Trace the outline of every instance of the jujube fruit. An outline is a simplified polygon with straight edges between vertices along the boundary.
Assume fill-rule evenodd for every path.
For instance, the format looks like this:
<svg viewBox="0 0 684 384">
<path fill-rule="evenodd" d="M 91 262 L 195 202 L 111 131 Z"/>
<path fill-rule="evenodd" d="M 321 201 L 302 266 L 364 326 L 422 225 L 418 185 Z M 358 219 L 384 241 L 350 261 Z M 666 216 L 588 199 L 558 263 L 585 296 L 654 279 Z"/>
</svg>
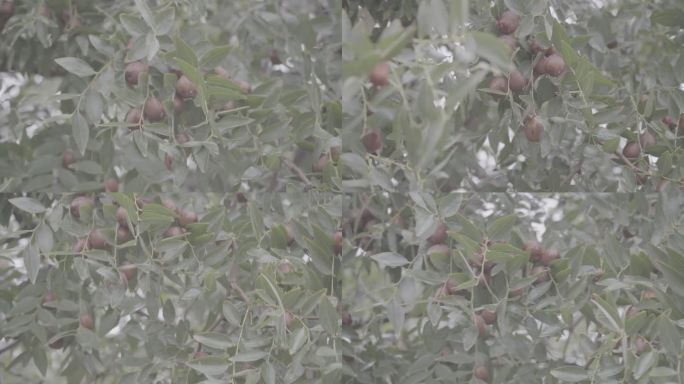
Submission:
<svg viewBox="0 0 684 384">
<path fill-rule="evenodd" d="M 509 76 L 508 85 L 511 90 L 516 93 L 520 93 L 525 89 L 527 82 L 525 78 L 520 71 L 514 69 Z"/>
<path fill-rule="evenodd" d="M 507 93 L 508 91 L 508 82 L 505 77 L 501 76 L 496 76 L 490 81 L 489 88 L 492 91 L 503 93 Z"/>
<path fill-rule="evenodd" d="M 548 61 L 548 57 L 541 57 L 535 64 L 533 68 L 533 72 L 535 76 L 539 76 L 547 73 L 547 69 L 546 66 Z"/>
<path fill-rule="evenodd" d="M 484 366 L 479 366 L 474 369 L 474 374 L 473 372 L 474 377 L 483 381 L 485 381 L 489 380 L 489 373 L 488 369 Z"/>
<path fill-rule="evenodd" d="M 137 85 L 139 80 L 139 75 L 144 72 L 148 72 L 148 64 L 138 61 L 134 62 L 128 64 L 125 69 L 125 78 L 126 82 L 130 85 Z"/>
<path fill-rule="evenodd" d="M 180 213 L 180 216 L 178 220 L 180 225 L 184 227 L 186 227 L 191 224 L 197 222 L 198 218 L 197 214 L 193 211 L 185 210 Z"/>
<path fill-rule="evenodd" d="M 531 241 L 527 241 L 523 246 L 524 250 L 526 250 L 530 255 L 532 261 L 535 262 L 540 261 L 542 257 L 544 250 L 544 249 L 539 242 L 533 240 Z"/>
<path fill-rule="evenodd" d="M 49 347 L 53 349 L 61 349 L 64 345 L 64 340 L 61 338 L 49 343 Z"/>
<path fill-rule="evenodd" d="M 549 46 L 545 51 L 545 56 L 549 57 L 547 56 L 557 55 L 558 53 L 555 47 L 553 46 Z"/>
<path fill-rule="evenodd" d="M 343 240 L 343 232 L 338 230 L 334 232 L 333 237 L 333 245 L 335 254 L 339 254 L 342 252 Z"/>
<path fill-rule="evenodd" d="M 183 235 L 184 232 L 182 228 L 178 226 L 171 226 L 165 231 L 163 235 L 168 238 L 171 237 L 175 237 Z"/>
<path fill-rule="evenodd" d="M 607 48 L 612 49 L 616 48 L 618 46 L 618 42 L 616 40 L 612 40 L 606 44 Z"/>
<path fill-rule="evenodd" d="M 70 165 L 76 162 L 76 154 L 70 149 L 66 149 L 62 154 L 62 166 L 65 168 L 69 168 Z"/>
<path fill-rule="evenodd" d="M 389 80 L 391 69 L 390 65 L 386 62 L 381 62 L 376 64 L 369 75 L 369 79 L 372 84 L 377 87 L 381 87 L 385 86 L 389 84 Z"/>
<path fill-rule="evenodd" d="M 190 99 L 196 97 L 197 93 L 197 86 L 192 82 L 184 75 L 178 79 L 175 88 L 176 92 L 181 98 L 186 99 Z"/>
<path fill-rule="evenodd" d="M 640 141 L 641 147 L 645 147 L 649 146 L 657 144 L 656 143 L 656 138 L 650 131 L 646 130 L 640 136 Z"/>
<path fill-rule="evenodd" d="M 116 218 L 117 222 L 121 225 L 127 225 L 128 221 L 128 214 L 125 208 L 121 207 L 118 207 L 116 213 Z"/>
<path fill-rule="evenodd" d="M 249 94 L 252 92 L 252 88 L 251 84 L 247 82 L 242 80 L 236 79 L 235 81 L 239 86 L 241 90 L 244 94 Z"/>
<path fill-rule="evenodd" d="M 99 229 L 93 229 L 90 233 L 88 237 L 88 244 L 90 248 L 95 249 L 107 249 L 108 245 L 106 240 L 102 234 Z"/>
<path fill-rule="evenodd" d="M 671 129 L 672 129 L 677 126 L 676 125 L 674 122 L 673 118 L 671 116 L 667 115 L 668 116 L 664 116 L 661 120 L 663 123 Z M 681 119 L 680 120 L 681 122 Z"/>
<path fill-rule="evenodd" d="M 554 54 L 546 57 L 545 69 L 546 73 L 553 77 L 557 77 L 561 75 L 565 70 L 565 63 L 563 59 L 560 55 Z"/>
<path fill-rule="evenodd" d="M 549 279 L 548 269 L 544 266 L 535 266 L 531 271 L 531 275 L 533 276 L 537 276 L 535 283 L 540 283 L 548 281 Z"/>
<path fill-rule="evenodd" d="M 371 131 L 367 133 L 362 137 L 362 142 L 369 153 L 377 153 L 382 147 L 384 143 L 384 138 L 381 132 L 377 131 Z"/>
<path fill-rule="evenodd" d="M 473 314 L 473 321 L 478 331 L 478 334 L 480 338 L 486 337 L 487 336 L 487 332 L 486 323 L 483 317 L 479 315 L 475 314 L 474 316 Z"/>
<path fill-rule="evenodd" d="M 623 149 L 623 154 L 626 158 L 630 159 L 634 159 L 638 158 L 641 153 L 641 149 L 638 143 L 636 142 L 628 142 Z"/>
<path fill-rule="evenodd" d="M 353 323 L 352 315 L 347 311 L 343 311 L 341 315 L 342 325 L 345 326 L 351 326 Z"/>
<path fill-rule="evenodd" d="M 439 221 L 437 227 L 433 233 L 429 236 L 427 240 L 432 244 L 434 244 L 443 243 L 446 237 L 447 232 L 448 228 L 446 224 L 442 221 Z"/>
<path fill-rule="evenodd" d="M 142 122 L 142 110 L 138 107 L 134 107 L 129 110 L 126 116 L 126 122 L 128 126 L 129 130 L 139 129 Z"/>
<path fill-rule="evenodd" d="M 270 60 L 273 66 L 274 65 L 278 65 L 282 63 L 277 51 L 275 49 L 271 51 Z"/>
<path fill-rule="evenodd" d="M 554 250 L 544 250 L 542 254 L 541 260 L 542 264 L 546 265 L 548 266 L 552 261 L 560 258 L 560 255 L 558 251 Z"/>
<path fill-rule="evenodd" d="M 151 97 L 146 100 L 144 106 L 144 117 L 148 119 L 149 121 L 153 122 L 157 122 L 163 120 L 165 116 L 164 108 L 161 102 L 155 97 Z"/>
<path fill-rule="evenodd" d="M 295 239 L 294 235 L 294 231 L 291 224 L 286 224 L 284 227 L 286 231 L 287 243 L 288 246 L 292 245 L 294 243 Z"/>
<path fill-rule="evenodd" d="M 47 291 L 43 296 L 41 301 L 41 305 L 45 306 L 46 304 L 55 302 L 57 299 L 57 297 L 55 293 L 51 291 Z"/>
<path fill-rule="evenodd" d="M 163 162 L 168 171 L 172 170 L 173 161 L 173 157 L 169 154 L 167 153 L 165 153 Z"/>
<path fill-rule="evenodd" d="M 182 112 L 184 104 L 183 100 L 177 95 L 174 95 L 174 101 L 173 99 L 174 107 L 174 111 L 175 113 L 179 113 Z"/>
<path fill-rule="evenodd" d="M 183 132 L 176 134 L 175 138 L 177 143 L 182 145 L 190 141 L 190 136 L 186 133 Z"/>
<path fill-rule="evenodd" d="M 510 10 L 505 10 L 501 15 L 497 21 L 496 24 L 497 27 L 502 34 L 511 34 L 517 30 L 520 20 L 520 16 L 514 12 Z"/>
<path fill-rule="evenodd" d="M 0 5 L 0 19 L 9 19 L 14 13 L 15 7 L 13 1 L 4 0 Z"/>
<path fill-rule="evenodd" d="M 117 229 L 117 239 L 116 239 L 118 244 L 122 244 L 132 240 L 132 235 L 129 229 L 125 226 L 120 225 Z"/>
<path fill-rule="evenodd" d="M 119 187 L 118 181 L 114 178 L 109 178 L 104 181 L 104 186 L 106 191 L 111 192 L 117 192 L 118 190 L 118 185 Z"/>
<path fill-rule="evenodd" d="M 193 357 L 196 359 L 202 358 L 208 356 L 207 352 L 203 351 L 198 351 L 193 354 Z"/>
<path fill-rule="evenodd" d="M 544 131 L 544 125 L 538 118 L 534 117 L 528 120 L 525 124 L 524 131 L 526 137 L 528 141 L 533 142 L 539 142 Z"/>
<path fill-rule="evenodd" d="M 93 330 L 94 323 L 93 319 L 91 315 L 86 313 L 87 314 L 82 314 L 79 319 L 80 325 L 85 328 Z"/>
<path fill-rule="evenodd" d="M 92 209 L 95 203 L 94 199 L 88 196 L 77 196 L 71 201 L 70 206 L 70 211 L 71 215 L 77 219 L 80 219 L 80 213 L 81 209 L 85 209 L 87 208 Z"/>
<path fill-rule="evenodd" d="M 214 73 L 220 77 L 221 77 L 227 80 L 231 79 L 231 77 L 227 70 L 221 66 L 218 66 L 214 68 Z"/>
<path fill-rule="evenodd" d="M 480 315 L 484 320 L 486 324 L 490 325 L 495 323 L 497 319 L 497 315 L 496 312 L 489 310 L 485 309 L 480 312 Z"/>
<path fill-rule="evenodd" d="M 84 239 L 78 239 L 76 242 L 72 247 L 72 251 L 75 253 L 80 253 L 87 248 L 87 241 Z"/>
<path fill-rule="evenodd" d="M 133 264 L 128 263 L 124 263 L 120 268 L 119 266 L 119 272 L 125 277 L 126 281 L 130 281 L 136 275 L 137 271 L 137 267 Z"/>
</svg>

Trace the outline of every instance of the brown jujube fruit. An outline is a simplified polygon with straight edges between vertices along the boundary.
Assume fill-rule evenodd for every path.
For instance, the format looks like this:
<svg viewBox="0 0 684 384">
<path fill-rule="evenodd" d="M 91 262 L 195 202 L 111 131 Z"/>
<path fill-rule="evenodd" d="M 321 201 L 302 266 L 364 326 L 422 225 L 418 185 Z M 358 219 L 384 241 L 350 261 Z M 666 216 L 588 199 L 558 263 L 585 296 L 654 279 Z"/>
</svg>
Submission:
<svg viewBox="0 0 684 384">
<path fill-rule="evenodd" d="M 208 356 L 208 353 L 204 351 L 198 351 L 193 354 L 193 357 L 196 359 L 202 358 Z"/>
<path fill-rule="evenodd" d="M 537 118 L 535 117 L 530 119 L 525 123 L 524 132 L 526 137 L 528 141 L 533 142 L 539 142 L 544 131 L 544 126 L 542 122 Z"/>
<path fill-rule="evenodd" d="M 278 266 L 278 271 L 282 273 L 283 274 L 288 274 L 292 272 L 293 270 L 291 263 L 287 261 L 283 261 L 285 262 L 281 262 Z"/>
<path fill-rule="evenodd" d="M 37 13 L 41 16 L 47 18 L 51 18 L 52 16 L 52 12 L 48 6 L 44 4 L 40 4 L 37 8 Z"/>
<path fill-rule="evenodd" d="M 169 198 L 163 198 L 161 201 L 161 203 L 164 207 L 173 212 L 179 212 L 177 206 L 173 200 Z"/>
<path fill-rule="evenodd" d="M 549 46 L 545 51 L 545 56 L 549 57 L 547 56 L 557 55 L 558 53 L 555 47 L 553 46 Z"/>
<path fill-rule="evenodd" d="M 132 240 L 132 235 L 130 231 L 127 227 L 127 226 L 120 225 L 117 229 L 117 239 L 116 239 L 118 244 L 122 244 Z"/>
<path fill-rule="evenodd" d="M 128 219 L 128 214 L 125 208 L 121 207 L 118 207 L 116 213 L 116 218 L 117 222 L 121 225 L 127 225 Z"/>
<path fill-rule="evenodd" d="M 148 65 L 139 61 L 133 62 L 128 64 L 125 69 L 125 78 L 126 82 L 130 85 L 137 85 L 139 80 L 139 75 L 144 72 L 148 72 Z"/>
<path fill-rule="evenodd" d="M 479 366 L 475 368 L 473 373 L 474 377 L 483 381 L 488 381 L 490 376 L 489 377 L 489 372 L 487 368 L 483 366 Z"/>
<path fill-rule="evenodd" d="M 151 97 L 147 99 L 144 105 L 144 110 L 143 108 L 145 118 L 152 122 L 157 122 L 163 120 L 165 116 L 164 108 L 161 102 L 155 97 Z"/>
<path fill-rule="evenodd" d="M 333 240 L 334 252 L 339 255 L 342 251 L 343 241 L 343 232 L 339 230 L 334 232 L 333 236 Z"/>
<path fill-rule="evenodd" d="M 87 314 L 82 314 L 79 319 L 80 325 L 85 328 L 92 330 L 94 325 L 94 323 L 93 319 L 91 315 L 86 313 Z"/>
<path fill-rule="evenodd" d="M 378 131 L 371 131 L 365 134 L 362 138 L 362 142 L 369 153 L 377 153 L 382 147 L 384 143 L 384 138 L 382 133 Z"/>
<path fill-rule="evenodd" d="M 527 241 L 523 246 L 524 250 L 530 253 L 530 261 L 537 262 L 541 260 L 544 250 L 543 246 L 538 242 L 533 240 L 531 241 Z"/>
<path fill-rule="evenodd" d="M 648 344 L 644 338 L 642 336 L 638 335 L 635 340 L 636 354 L 640 354 L 646 351 Z"/>
<path fill-rule="evenodd" d="M 274 65 L 278 65 L 282 63 L 277 51 L 275 49 L 271 51 L 270 60 L 273 66 Z"/>
<path fill-rule="evenodd" d="M 244 94 L 249 94 L 252 92 L 252 88 L 251 84 L 245 81 L 237 79 L 235 81 L 239 86 Z"/>
<path fill-rule="evenodd" d="M 57 297 L 55 293 L 51 291 L 47 291 L 43 296 L 40 304 L 44 306 L 49 303 L 54 303 L 57 299 Z"/>
<path fill-rule="evenodd" d="M 518 93 L 522 92 L 525 89 L 527 81 L 521 72 L 517 70 L 515 70 L 510 73 L 508 82 L 508 86 L 513 92 Z"/>
<path fill-rule="evenodd" d="M 498 20 L 497 19 L 496 25 L 499 30 L 502 34 L 511 34 L 517 30 L 520 20 L 520 16 L 514 12 L 510 10 L 506 10 L 506 11 L 502 13 Z"/>
<path fill-rule="evenodd" d="M 495 323 L 497 319 L 497 315 L 496 312 L 489 310 L 485 309 L 480 312 L 480 315 L 484 320 L 486 324 L 490 325 Z"/>
<path fill-rule="evenodd" d="M 684 114 L 681 114 L 679 119 L 678 121 L 678 125 L 677 125 L 679 129 L 684 129 Z"/>
<path fill-rule="evenodd" d="M 190 141 L 190 136 L 186 133 L 183 132 L 176 134 L 175 138 L 177 143 L 182 145 Z"/>
<path fill-rule="evenodd" d="M 185 210 L 180 213 L 180 217 L 178 219 L 179 224 L 183 227 L 186 227 L 191 224 L 197 222 L 198 218 L 197 214 L 193 211 Z"/>
<path fill-rule="evenodd" d="M 246 203 L 247 201 L 247 199 L 244 193 L 242 192 L 237 192 L 235 196 L 236 196 L 236 200 L 240 203 Z"/>
<path fill-rule="evenodd" d="M 492 91 L 503 93 L 507 93 L 508 91 L 508 82 L 506 78 L 502 76 L 496 76 L 490 81 L 489 88 Z"/>
<path fill-rule="evenodd" d="M 178 226 L 170 226 L 164 233 L 164 237 L 174 237 L 183 235 L 184 232 L 182 228 Z"/>
<path fill-rule="evenodd" d="M 136 275 L 137 271 L 137 267 L 133 264 L 127 263 L 126 261 L 120 268 L 119 266 L 119 271 L 126 279 L 126 281 L 130 281 Z"/>
<path fill-rule="evenodd" d="M 560 258 L 560 255 L 558 251 L 554 250 L 544 250 L 542 254 L 541 260 L 542 264 L 546 265 L 547 266 L 551 264 L 551 262 L 555 260 Z"/>
<path fill-rule="evenodd" d="M 447 245 L 443 244 L 436 244 L 434 245 L 433 245 L 429 248 L 428 249 L 426 253 L 428 257 L 436 256 L 447 257 L 451 255 L 451 251 L 449 247 Z"/>
<path fill-rule="evenodd" d="M 376 64 L 369 75 L 369 79 L 372 84 L 377 87 L 381 87 L 385 86 L 389 84 L 389 80 L 391 69 L 390 65 L 386 62 L 381 62 Z"/>
<path fill-rule="evenodd" d="M 80 253 L 85 249 L 87 248 L 87 241 L 84 239 L 78 239 L 74 244 L 72 247 L 72 251 L 76 253 Z"/>
<path fill-rule="evenodd" d="M 641 149 L 638 143 L 636 142 L 628 142 L 623 149 L 623 154 L 626 158 L 630 159 L 634 159 L 638 158 L 641 153 Z"/>
<path fill-rule="evenodd" d="M 667 115 L 662 118 L 661 119 L 662 122 L 671 129 L 672 129 L 677 126 L 676 125 L 674 122 L 673 118 L 669 115 Z M 681 122 L 681 117 L 680 120 Z"/>
<path fill-rule="evenodd" d="M 560 55 L 554 54 L 547 57 L 546 61 L 545 68 L 546 73 L 553 77 L 557 77 L 561 75 L 565 70 L 565 63 L 563 59 Z"/>
<path fill-rule="evenodd" d="M 116 178 L 110 178 L 106 180 L 105 179 L 104 184 L 105 190 L 108 192 L 117 192 L 119 184 Z"/>
<path fill-rule="evenodd" d="M 231 79 L 231 77 L 227 70 L 221 66 L 218 66 L 214 68 L 214 73 L 219 76 L 227 80 Z"/>
<path fill-rule="evenodd" d="M 447 232 L 448 228 L 446 224 L 442 221 L 440 221 L 437 227 L 433 233 L 429 236 L 427 240 L 432 244 L 436 244 L 443 243 L 446 237 Z"/>
<path fill-rule="evenodd" d="M 108 245 L 106 240 L 102 234 L 99 229 L 93 229 L 90 233 L 88 237 L 88 246 L 93 249 L 107 249 Z"/>
<path fill-rule="evenodd" d="M 291 224 L 287 224 L 283 227 L 285 227 L 287 239 L 287 245 L 289 246 L 293 244 L 295 240 L 294 233 L 294 231 Z"/>
<path fill-rule="evenodd" d="M 178 79 L 175 88 L 177 95 L 184 99 L 190 99 L 196 97 L 197 93 L 197 86 L 193 83 L 184 75 Z"/>
<path fill-rule="evenodd" d="M 4 0 L 0 5 L 0 19 L 9 19 L 14 13 L 15 7 L 13 1 Z"/>
<path fill-rule="evenodd" d="M 53 349 L 61 349 L 64 345 L 64 340 L 61 338 L 49 343 L 49 347 Z"/>
<path fill-rule="evenodd" d="M 171 171 L 172 169 L 173 162 L 173 158 L 170 154 L 166 153 L 165 152 L 164 161 L 163 159 L 164 164 L 167 169 L 167 170 Z"/>
<path fill-rule="evenodd" d="M 656 144 L 656 137 L 649 131 L 647 130 L 640 134 L 640 143 L 642 148 Z"/>
<path fill-rule="evenodd" d="M 93 208 L 95 203 L 94 199 L 88 196 L 77 196 L 71 201 L 70 206 L 70 212 L 73 217 L 80 220 L 80 210 L 83 208 Z"/>
<path fill-rule="evenodd" d="M 618 42 L 615 40 L 609 41 L 606 45 L 608 49 L 613 49 L 617 47 L 618 46 Z"/>
<path fill-rule="evenodd" d="M 341 315 L 342 325 L 345 326 L 351 326 L 353 323 L 353 319 L 351 314 L 347 311 L 343 311 Z"/>
<path fill-rule="evenodd" d="M 474 316 L 473 314 L 473 321 L 477 328 L 479 337 L 483 338 L 487 336 L 487 332 L 486 323 L 483 317 L 479 315 L 475 314 Z"/>
<path fill-rule="evenodd" d="M 542 283 L 548 281 L 549 279 L 548 269 L 544 266 L 535 266 L 531 271 L 531 275 L 533 276 L 537 276 L 535 283 Z"/>
<path fill-rule="evenodd" d="M 71 149 L 67 149 L 63 152 L 62 157 L 62 166 L 65 168 L 69 168 L 70 165 L 76 162 L 76 155 Z"/>
<path fill-rule="evenodd" d="M 128 126 L 129 130 L 134 130 L 139 129 L 142 121 L 142 110 L 138 107 L 134 107 L 129 110 L 126 116 L 126 122 Z"/>
<path fill-rule="evenodd" d="M 535 76 L 539 76 L 547 73 L 547 69 L 546 66 L 548 61 L 548 57 L 541 57 L 535 64 L 533 70 L 533 72 Z"/>
</svg>

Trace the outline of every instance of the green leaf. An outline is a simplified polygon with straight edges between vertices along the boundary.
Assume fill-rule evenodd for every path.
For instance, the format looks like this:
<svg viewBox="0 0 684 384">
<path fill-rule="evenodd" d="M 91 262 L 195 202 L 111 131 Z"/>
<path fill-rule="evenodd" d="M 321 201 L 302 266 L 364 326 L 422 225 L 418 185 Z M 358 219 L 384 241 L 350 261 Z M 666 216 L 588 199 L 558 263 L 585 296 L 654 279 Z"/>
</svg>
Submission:
<svg viewBox="0 0 684 384">
<path fill-rule="evenodd" d="M 268 355 L 268 353 L 261 351 L 251 351 L 247 352 L 241 352 L 228 360 L 235 362 L 251 362 L 256 361 L 262 359 Z"/>
<path fill-rule="evenodd" d="M 572 383 L 581 381 L 589 379 L 589 375 L 587 371 L 583 368 L 576 366 L 564 366 L 566 367 L 556 368 L 551 370 L 551 375 L 556 378 L 563 381 Z"/>
<path fill-rule="evenodd" d="M 675 325 L 669 318 L 666 314 L 662 314 L 659 318 L 657 325 L 658 332 L 661 342 L 665 348 L 668 352 L 674 355 L 678 355 L 681 351 L 681 342 L 682 338 L 680 333 L 678 329 Z"/>
<path fill-rule="evenodd" d="M 218 349 L 226 349 L 231 348 L 236 346 L 236 342 L 235 344 L 228 335 L 222 333 L 214 332 L 205 332 L 203 333 L 197 333 L 193 335 L 193 339 L 199 343 L 211 348 Z"/>
<path fill-rule="evenodd" d="M 393 252 L 384 252 L 371 256 L 371 258 L 383 266 L 396 267 L 405 265 L 410 262 L 403 256 Z"/>
<path fill-rule="evenodd" d="M 294 356 L 299 349 L 305 344 L 307 340 L 308 332 L 306 327 L 300 327 L 296 332 L 292 338 L 292 341 L 288 353 L 293 356 Z"/>
<path fill-rule="evenodd" d="M 29 244 L 24 251 L 24 264 L 27 271 L 28 276 L 32 284 L 35 284 L 40 267 L 41 263 L 40 255 L 37 248 L 33 244 Z"/>
<path fill-rule="evenodd" d="M 19 197 L 15 198 L 9 199 L 9 202 L 16 207 L 22 210 L 33 214 L 40 213 L 46 211 L 46 208 L 37 200 L 32 198 L 26 197 Z"/>
<path fill-rule="evenodd" d="M 514 67 L 510 55 L 510 50 L 508 46 L 494 35 L 483 32 L 475 31 L 468 34 L 475 44 L 475 53 L 479 56 L 487 60 L 494 65 L 505 71 L 511 71 Z"/>
<path fill-rule="evenodd" d="M 488 229 L 487 233 L 489 238 L 494 239 L 500 238 L 507 234 L 513 227 L 518 217 L 514 214 L 503 216 L 498 218 L 492 222 Z"/>
<path fill-rule="evenodd" d="M 657 354 L 653 351 L 649 351 L 638 357 L 634 365 L 634 370 L 633 372 L 634 378 L 638 380 L 645 376 L 657 361 Z"/>
<path fill-rule="evenodd" d="M 84 155 L 86 150 L 89 139 L 89 127 L 86 120 L 77 110 L 72 116 L 71 120 L 72 130 L 72 136 L 74 140 L 81 155 Z"/>
<path fill-rule="evenodd" d="M 339 322 L 340 318 L 338 313 L 331 303 L 327 297 L 323 296 L 319 304 L 319 313 L 321 324 L 328 334 L 334 337 L 338 335 L 339 329 Z"/>
<path fill-rule="evenodd" d="M 97 73 L 95 72 L 90 65 L 81 59 L 73 57 L 63 57 L 55 59 L 55 62 L 62 67 L 67 71 L 79 77 L 91 76 Z"/>
<path fill-rule="evenodd" d="M 201 67 L 205 67 L 212 68 L 220 65 L 222 61 L 226 58 L 231 49 L 231 45 L 224 45 L 222 46 L 214 47 L 205 53 L 200 59 L 199 63 Z"/>
<path fill-rule="evenodd" d="M 670 27 L 684 27 L 684 11 L 677 9 L 669 9 L 667 10 L 658 10 L 654 11 L 651 15 L 651 22 L 654 24 L 658 24 Z"/>
</svg>

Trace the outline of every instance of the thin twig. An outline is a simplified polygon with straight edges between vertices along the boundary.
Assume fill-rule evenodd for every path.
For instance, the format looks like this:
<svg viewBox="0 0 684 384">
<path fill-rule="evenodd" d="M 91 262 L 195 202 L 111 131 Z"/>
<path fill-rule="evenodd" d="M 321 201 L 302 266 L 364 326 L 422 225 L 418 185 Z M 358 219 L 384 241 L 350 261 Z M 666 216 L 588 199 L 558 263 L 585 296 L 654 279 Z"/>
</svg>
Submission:
<svg viewBox="0 0 684 384">
<path fill-rule="evenodd" d="M 235 290 L 242 299 L 244 301 L 249 305 L 251 304 L 251 302 L 247 295 L 245 293 L 241 288 L 236 282 L 230 282 L 230 284 L 231 288 Z"/>
<path fill-rule="evenodd" d="M 311 185 L 311 182 L 304 172 L 295 164 L 288 158 L 284 156 L 281 156 L 281 159 L 286 166 L 294 173 L 296 174 L 299 179 L 307 185 L 307 187 Z"/>
</svg>

